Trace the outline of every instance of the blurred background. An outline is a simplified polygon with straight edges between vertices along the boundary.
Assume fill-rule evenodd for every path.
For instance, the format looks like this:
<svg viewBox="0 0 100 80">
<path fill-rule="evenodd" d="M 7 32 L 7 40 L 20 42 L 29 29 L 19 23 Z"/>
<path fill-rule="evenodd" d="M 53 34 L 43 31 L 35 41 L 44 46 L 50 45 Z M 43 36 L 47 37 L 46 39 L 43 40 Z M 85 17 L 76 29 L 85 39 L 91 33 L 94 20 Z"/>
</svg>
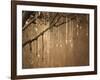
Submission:
<svg viewBox="0 0 100 80">
<path fill-rule="evenodd" d="M 66 13 L 48 12 L 41 12 L 23 11 L 22 14 L 22 33 L 23 53 L 22 59 L 23 63 L 23 68 L 27 68 L 52 67 L 58 67 L 75 66 L 85 66 L 89 65 L 89 33 L 89 14 L 78 14 Z"/>
</svg>

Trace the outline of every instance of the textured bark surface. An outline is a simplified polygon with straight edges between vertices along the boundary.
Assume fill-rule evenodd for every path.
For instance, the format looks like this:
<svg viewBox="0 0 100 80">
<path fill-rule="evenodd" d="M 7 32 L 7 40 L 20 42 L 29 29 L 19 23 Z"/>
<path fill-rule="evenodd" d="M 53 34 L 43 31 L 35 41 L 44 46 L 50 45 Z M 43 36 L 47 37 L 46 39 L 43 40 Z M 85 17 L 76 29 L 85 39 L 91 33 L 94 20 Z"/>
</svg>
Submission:
<svg viewBox="0 0 100 80">
<path fill-rule="evenodd" d="M 53 67 L 59 67 L 76 66 L 84 66 L 89 65 L 89 30 L 88 32 L 89 27 L 89 23 L 88 16 L 90 15 L 84 14 L 78 14 L 62 13 L 44 12 L 33 12 L 25 22 L 22 23 L 25 23 L 23 27 L 29 23 L 29 22 L 32 18 L 36 18 L 32 23 L 27 26 L 27 28 L 22 31 L 22 47 L 23 49 L 22 56 L 23 54 L 22 58 L 23 68 L 36 68 Z M 27 11 L 26 11 L 27 13 L 29 12 Z M 33 16 L 31 15 L 34 14 Z"/>
</svg>

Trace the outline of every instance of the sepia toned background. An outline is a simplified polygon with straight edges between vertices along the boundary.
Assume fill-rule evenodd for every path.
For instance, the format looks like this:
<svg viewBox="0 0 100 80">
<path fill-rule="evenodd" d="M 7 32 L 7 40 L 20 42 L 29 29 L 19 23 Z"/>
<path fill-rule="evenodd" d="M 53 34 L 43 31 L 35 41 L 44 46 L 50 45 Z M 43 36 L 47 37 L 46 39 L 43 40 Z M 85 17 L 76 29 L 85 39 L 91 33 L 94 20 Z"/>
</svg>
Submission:
<svg viewBox="0 0 100 80">
<path fill-rule="evenodd" d="M 22 30 L 22 49 L 23 47 L 22 58 L 23 68 L 35 68 L 52 67 L 59 67 L 76 66 L 84 66 L 89 65 L 89 33 L 89 19 L 88 21 L 89 15 L 87 14 L 78 14 L 66 13 L 48 12 L 41 12 L 27 11 L 23 11 L 22 14 L 22 23 L 23 21 Z"/>
</svg>

